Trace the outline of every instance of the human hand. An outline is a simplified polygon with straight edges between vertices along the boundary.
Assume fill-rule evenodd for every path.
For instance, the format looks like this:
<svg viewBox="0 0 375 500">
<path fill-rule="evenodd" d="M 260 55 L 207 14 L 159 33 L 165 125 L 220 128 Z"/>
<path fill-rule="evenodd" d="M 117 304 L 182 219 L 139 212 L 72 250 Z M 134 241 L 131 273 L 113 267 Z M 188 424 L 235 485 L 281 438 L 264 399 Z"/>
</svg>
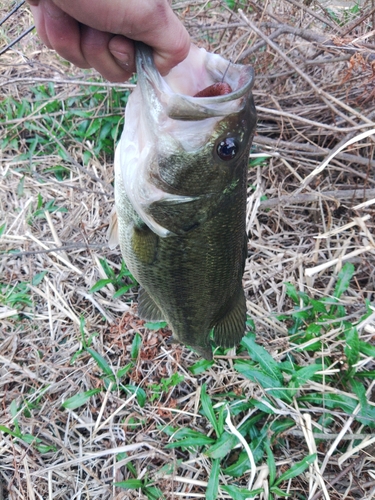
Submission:
<svg viewBox="0 0 375 500">
<path fill-rule="evenodd" d="M 110 81 L 117 82 L 128 80 L 135 71 L 134 48 L 133 41 L 141 41 L 153 47 L 155 64 L 162 75 L 166 74 L 187 56 L 190 45 L 189 36 L 186 30 L 174 14 L 167 0 L 27 0 L 33 14 L 37 31 L 43 42 L 65 59 L 82 68 L 94 68 Z"/>
</svg>

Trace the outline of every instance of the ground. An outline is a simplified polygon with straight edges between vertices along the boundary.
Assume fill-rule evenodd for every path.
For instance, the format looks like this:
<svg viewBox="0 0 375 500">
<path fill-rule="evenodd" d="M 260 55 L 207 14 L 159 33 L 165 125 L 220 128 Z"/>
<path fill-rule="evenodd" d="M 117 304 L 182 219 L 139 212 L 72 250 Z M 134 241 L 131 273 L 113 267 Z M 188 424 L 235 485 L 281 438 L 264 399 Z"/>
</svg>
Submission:
<svg viewBox="0 0 375 500">
<path fill-rule="evenodd" d="M 204 361 L 186 347 L 165 343 L 170 333 L 164 324 L 146 324 L 137 317 L 137 287 L 122 262 L 119 248 L 109 249 L 106 234 L 113 206 L 113 150 L 123 126 L 123 111 L 134 81 L 120 85 L 104 82 L 95 72 L 75 69 L 41 44 L 33 31 L 0 56 L 0 397 L 0 499 L 29 499 L 250 498 L 369 499 L 375 496 L 374 441 L 375 233 L 374 87 L 375 47 L 373 43 L 374 2 L 326 2 L 289 0 L 204 2 L 176 2 L 176 12 L 191 34 L 194 42 L 235 62 L 253 64 L 256 74 L 254 93 L 259 119 L 249 164 L 248 203 L 248 256 L 244 277 L 249 319 L 247 335 L 237 349 L 217 351 L 213 362 Z M 0 27 L 1 50 L 34 22 L 24 4 Z M 1 18 L 15 5 L 0 1 Z"/>
</svg>

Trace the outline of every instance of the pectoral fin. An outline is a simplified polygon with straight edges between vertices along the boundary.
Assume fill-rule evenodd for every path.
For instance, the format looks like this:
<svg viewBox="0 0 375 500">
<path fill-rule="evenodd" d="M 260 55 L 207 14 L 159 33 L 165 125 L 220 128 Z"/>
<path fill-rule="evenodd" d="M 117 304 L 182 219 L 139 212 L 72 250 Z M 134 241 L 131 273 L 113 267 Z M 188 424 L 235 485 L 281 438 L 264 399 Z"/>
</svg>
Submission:
<svg viewBox="0 0 375 500">
<path fill-rule="evenodd" d="M 153 232 L 145 225 L 142 228 L 134 227 L 131 242 L 134 253 L 139 260 L 140 261 L 145 264 L 152 264 L 156 257 L 159 240 L 159 237 Z"/>
<path fill-rule="evenodd" d="M 219 345 L 228 348 L 237 345 L 241 340 L 244 334 L 246 323 L 246 302 L 244 293 L 242 286 L 234 299 L 232 307 L 229 311 L 216 325 L 214 329 L 214 340 Z"/>
<path fill-rule="evenodd" d="M 152 322 L 160 321 L 164 321 L 165 318 L 157 305 L 151 297 L 146 291 L 146 290 L 140 287 L 138 295 L 138 316 L 142 319 Z"/>
</svg>

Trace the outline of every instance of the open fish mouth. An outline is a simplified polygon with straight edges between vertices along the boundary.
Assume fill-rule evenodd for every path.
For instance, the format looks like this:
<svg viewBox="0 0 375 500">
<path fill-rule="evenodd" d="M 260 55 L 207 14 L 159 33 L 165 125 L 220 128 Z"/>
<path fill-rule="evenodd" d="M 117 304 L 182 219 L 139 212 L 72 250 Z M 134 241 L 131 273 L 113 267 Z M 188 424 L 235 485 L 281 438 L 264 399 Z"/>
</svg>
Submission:
<svg viewBox="0 0 375 500">
<path fill-rule="evenodd" d="M 166 157 L 177 158 L 188 155 L 197 156 L 205 149 L 222 125 L 226 117 L 236 116 L 247 106 L 254 80 L 254 73 L 251 67 L 231 63 L 218 55 L 209 53 L 192 45 L 188 57 L 171 71 L 166 77 L 162 77 L 155 66 L 151 48 L 141 43 L 136 43 L 136 61 L 138 77 L 138 86 L 130 97 L 126 108 L 124 132 L 116 152 L 115 162 L 121 170 L 125 191 L 133 207 L 141 219 L 153 232 L 162 237 L 172 236 L 179 233 L 156 218 L 154 208 L 162 206 L 164 212 L 169 206 L 198 203 L 201 207 L 201 198 L 215 193 L 213 185 L 208 183 L 205 192 L 194 192 L 187 187 L 187 183 L 180 186 L 176 180 L 184 175 L 179 171 L 176 178 L 173 164 L 167 173 L 165 169 Z"/>
<path fill-rule="evenodd" d="M 232 104 L 245 95 L 252 89 L 254 82 L 254 72 L 252 67 L 234 64 L 218 55 L 207 52 L 203 49 L 192 45 L 189 54 L 185 60 L 177 66 L 164 78 L 160 75 L 153 62 L 152 50 L 144 44 L 137 44 L 136 63 L 139 76 L 139 83 L 145 93 L 154 91 L 160 103 L 164 106 L 165 113 L 171 118 L 181 120 L 196 120 L 225 115 L 232 111 Z M 200 95 L 204 90 L 218 83 L 229 87 L 232 91 L 224 94 Z"/>
</svg>

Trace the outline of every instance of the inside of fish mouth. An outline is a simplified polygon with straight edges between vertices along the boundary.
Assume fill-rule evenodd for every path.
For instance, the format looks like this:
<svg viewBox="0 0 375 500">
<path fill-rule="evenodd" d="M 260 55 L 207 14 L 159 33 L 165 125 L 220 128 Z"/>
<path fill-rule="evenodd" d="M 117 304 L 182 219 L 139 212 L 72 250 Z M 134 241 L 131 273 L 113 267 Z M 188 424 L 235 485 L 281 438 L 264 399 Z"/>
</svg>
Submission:
<svg viewBox="0 0 375 500">
<path fill-rule="evenodd" d="M 193 97 L 215 97 L 217 96 L 230 94 L 232 92 L 232 88 L 231 87 L 228 83 L 224 82 L 217 82 L 196 93 Z"/>
</svg>

